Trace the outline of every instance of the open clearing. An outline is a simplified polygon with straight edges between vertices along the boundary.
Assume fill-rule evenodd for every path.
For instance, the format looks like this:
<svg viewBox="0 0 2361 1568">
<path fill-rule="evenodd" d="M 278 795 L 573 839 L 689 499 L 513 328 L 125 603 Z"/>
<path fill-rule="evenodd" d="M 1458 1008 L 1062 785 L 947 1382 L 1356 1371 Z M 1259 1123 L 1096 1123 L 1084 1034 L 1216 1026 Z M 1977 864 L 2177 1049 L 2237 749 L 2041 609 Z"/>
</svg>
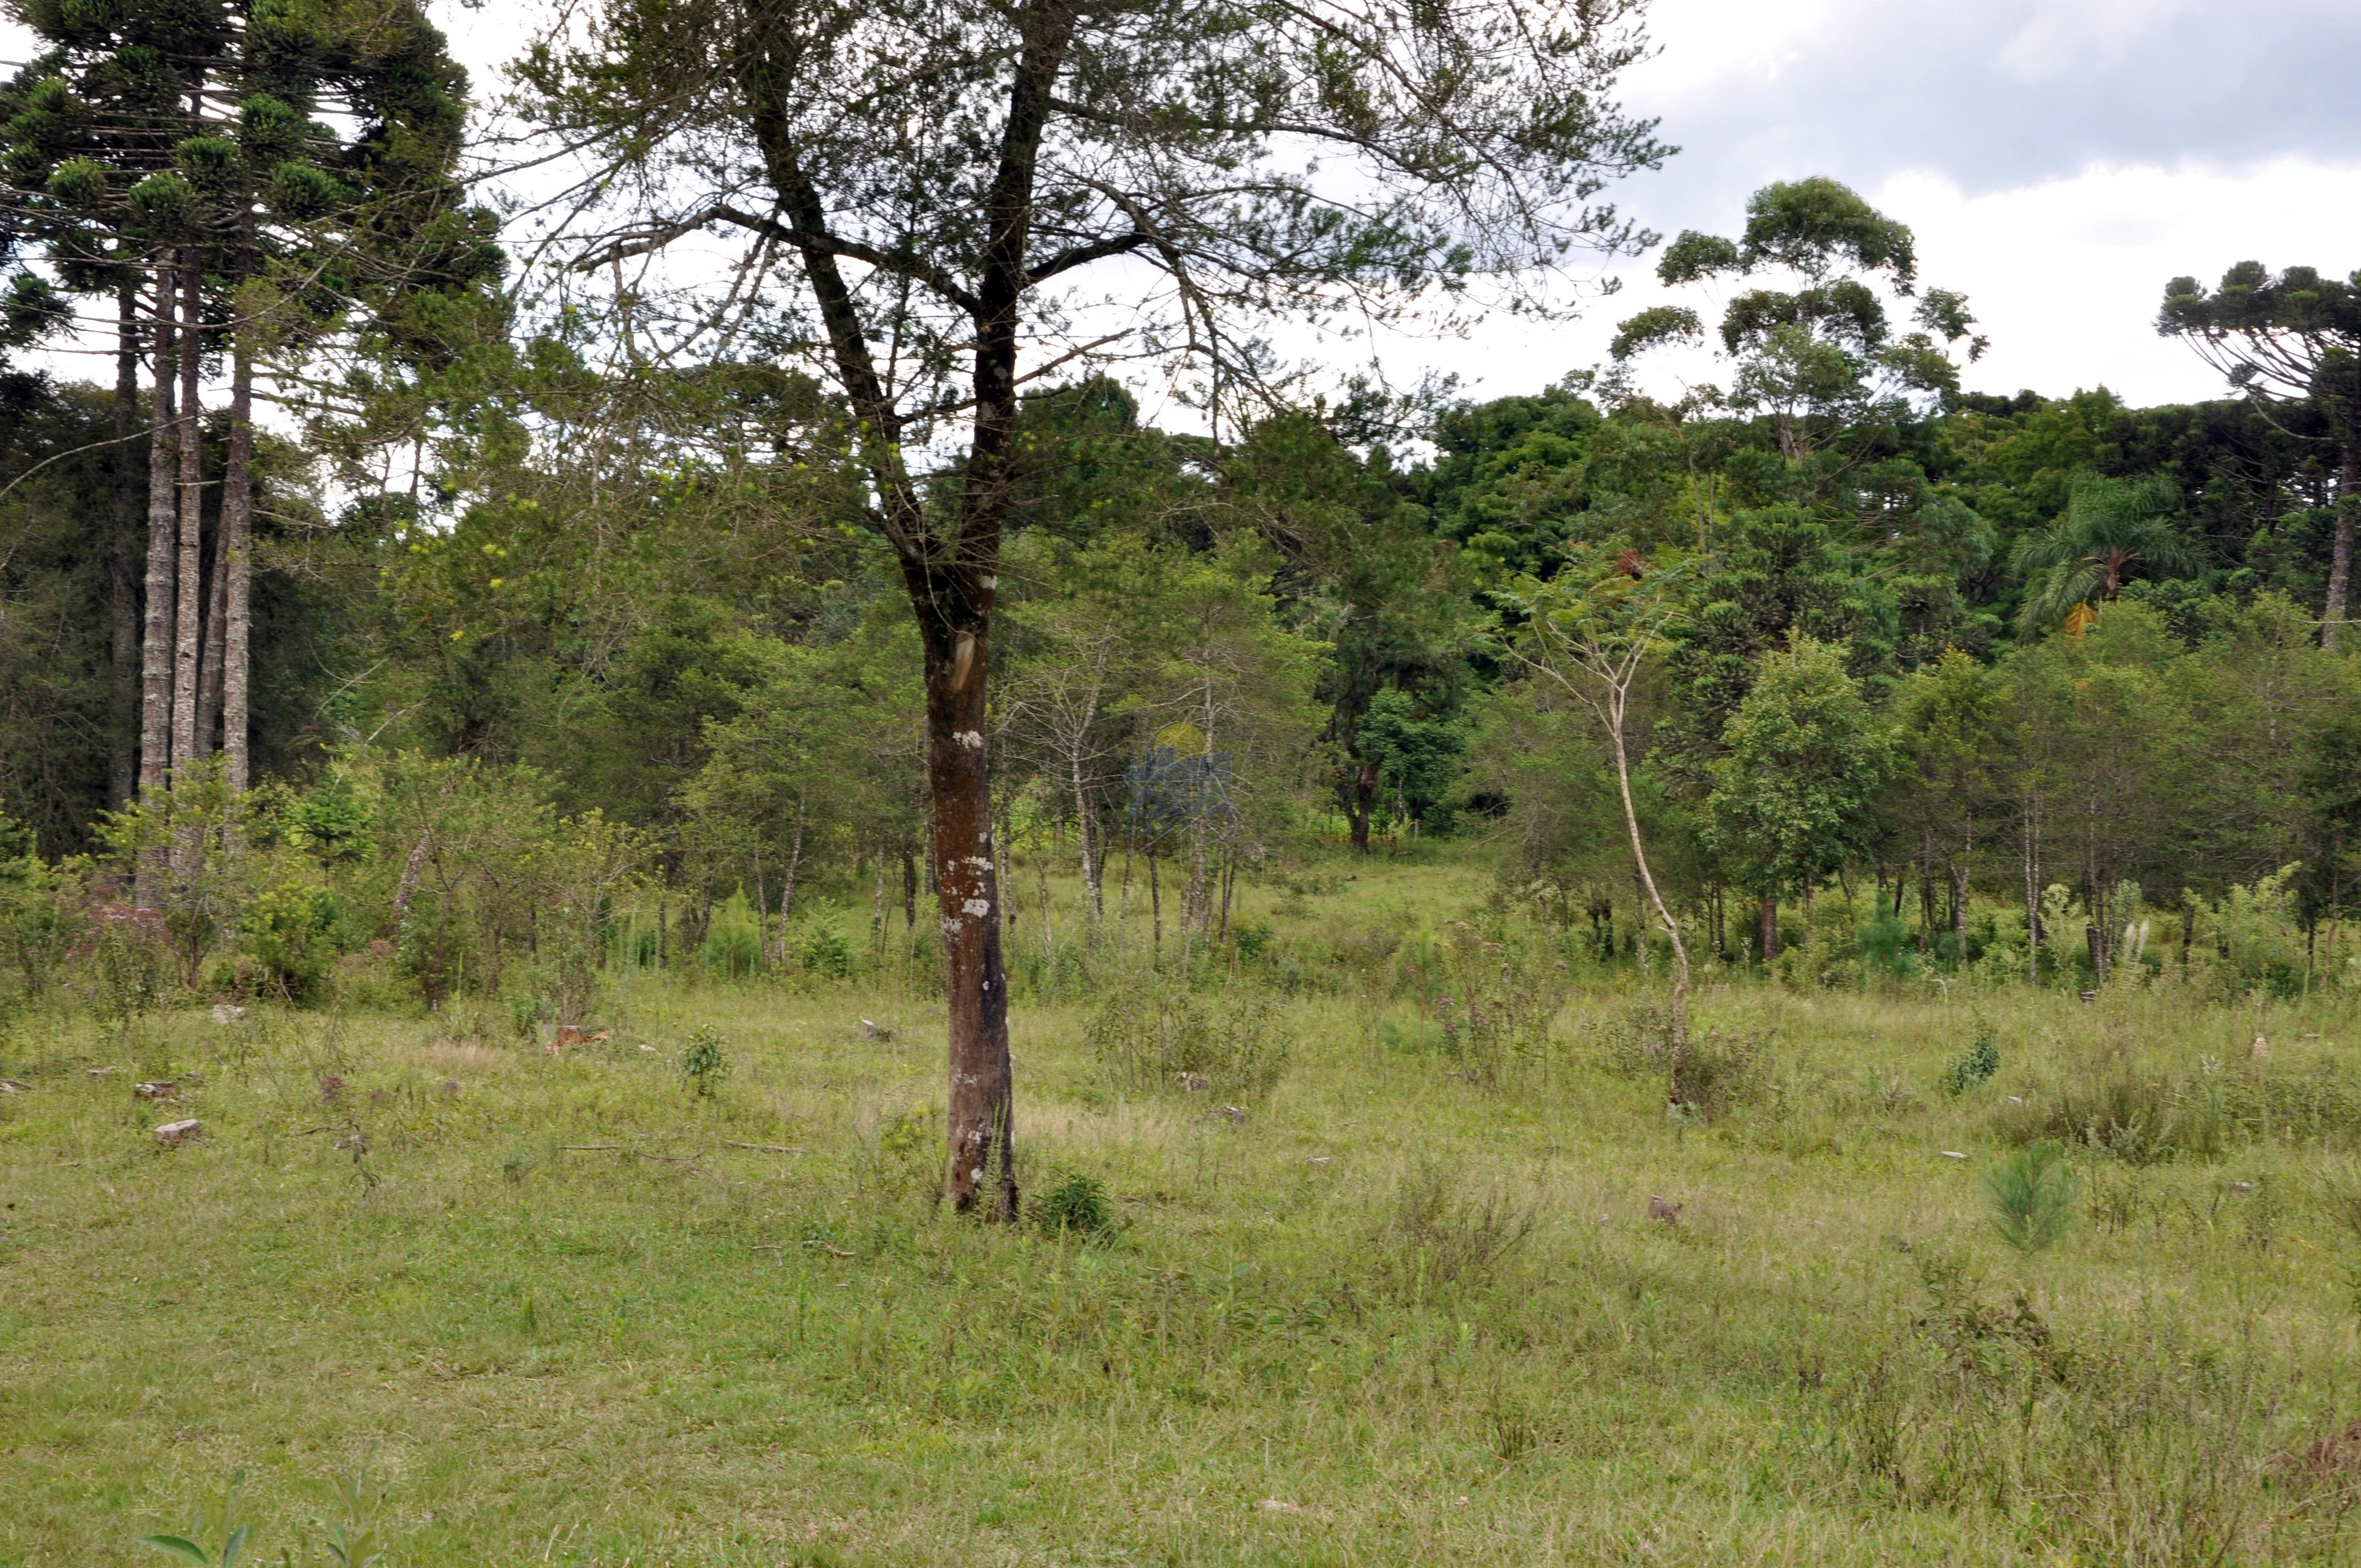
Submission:
<svg viewBox="0 0 2361 1568">
<path fill-rule="evenodd" d="M 2180 1563 L 2345 1559 L 2359 1440 L 2335 1440 L 2356 1409 L 2346 1142 L 2361 1114 L 2348 1014 L 2199 1007 L 2165 982 L 2097 998 L 1706 988 L 1703 1022 L 1755 1043 L 1725 1111 L 1706 1125 L 1666 1116 L 1661 1081 L 1635 1069 L 1626 998 L 1576 992 L 1542 1052 L 1484 1073 L 1418 1041 L 1421 1007 L 1393 984 L 1282 1003 L 1289 1071 L 1242 1119 L 1199 1093 L 1117 1092 L 1086 1043 L 1089 1003 L 1020 1004 L 1016 1041 L 1027 1192 L 1084 1172 L 1114 1201 L 1111 1235 L 990 1228 L 937 1212 L 940 1013 L 906 996 L 646 980 L 619 992 L 613 1037 L 552 1054 L 491 1014 L 182 1013 L 150 1022 L 130 1053 L 82 1022 L 17 1044 L 0 1114 L 0 1451 L 9 1480 L 0 1563 L 122 1563 L 242 1471 L 262 1557 L 302 1542 L 333 1478 L 374 1454 L 396 1563 Z M 2078 1223 L 2055 1247 L 2020 1257 L 1990 1227 L 1982 1173 L 2037 1117 L 2142 1083 L 2150 1147 L 2100 1127 L 2074 1147 Z M 728 1069 L 710 1098 L 689 1092 L 676 1060 L 696 1025 L 719 1029 Z M 1406 870 L 1323 897 L 1334 930 L 1408 895 Z M 1980 1024 L 2001 1050 L 1993 1080 L 1954 1097 L 1941 1081 Z M 203 1133 L 165 1149 L 151 1128 L 191 1116 Z M 133 1083 L 171 1077 L 176 1101 L 140 1100 Z"/>
</svg>

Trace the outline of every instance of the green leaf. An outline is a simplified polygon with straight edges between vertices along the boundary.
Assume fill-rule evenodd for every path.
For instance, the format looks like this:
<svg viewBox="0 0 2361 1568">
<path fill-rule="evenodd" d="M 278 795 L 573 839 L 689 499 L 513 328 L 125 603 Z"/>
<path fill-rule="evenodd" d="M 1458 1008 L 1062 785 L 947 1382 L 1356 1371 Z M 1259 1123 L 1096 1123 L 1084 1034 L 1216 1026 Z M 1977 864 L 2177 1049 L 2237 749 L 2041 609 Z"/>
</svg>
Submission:
<svg viewBox="0 0 2361 1568">
<path fill-rule="evenodd" d="M 138 1543 L 183 1562 L 197 1564 L 203 1568 L 213 1568 L 213 1559 L 195 1543 L 179 1536 L 159 1534 L 140 1537 Z"/>
</svg>

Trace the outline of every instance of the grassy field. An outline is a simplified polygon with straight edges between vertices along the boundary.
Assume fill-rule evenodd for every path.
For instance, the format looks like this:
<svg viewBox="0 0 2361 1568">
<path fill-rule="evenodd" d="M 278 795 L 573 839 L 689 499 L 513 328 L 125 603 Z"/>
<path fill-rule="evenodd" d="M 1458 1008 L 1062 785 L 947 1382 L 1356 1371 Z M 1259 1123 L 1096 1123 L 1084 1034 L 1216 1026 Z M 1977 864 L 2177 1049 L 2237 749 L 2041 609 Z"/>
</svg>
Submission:
<svg viewBox="0 0 2361 1568">
<path fill-rule="evenodd" d="M 908 994 L 633 980 L 612 996 L 613 1037 L 556 1054 L 513 1037 L 501 1011 L 170 1013 L 126 1046 L 85 1019 L 23 1019 L 1 1054 L 0 1255 L 0 1564 L 159 1562 L 135 1545 L 245 1475 L 251 1562 L 312 1561 L 341 1509 L 329 1483 L 373 1462 L 390 1564 L 2224 1563 L 2353 1560 L 2361 1443 L 2361 1368 L 2354 1361 L 2361 1025 L 2344 1005 L 2209 1006 L 2169 982 L 2075 999 L 1919 985 L 1888 995 L 1707 984 L 1727 1104 L 1710 1119 L 1669 1116 L 1624 992 L 1581 984 L 1545 1040 L 1475 1069 L 1430 1038 L 1433 1009 L 1380 988 L 1285 1000 L 1275 1021 L 1292 1056 L 1273 1093 L 1230 1114 L 1209 1095 L 1122 1087 L 1085 1043 L 1097 999 L 1020 1005 L 1015 1022 L 1023 1171 L 1036 1195 L 1078 1172 L 1103 1182 L 1117 1221 L 1105 1235 L 979 1226 L 934 1211 L 941 1015 Z M 2074 1225 L 2054 1246 L 2020 1255 L 1990 1224 L 1985 1173 L 2009 1148 L 2047 1131 L 2070 1136 Z M 1384 868 L 1290 903 L 1290 917 L 1340 936 L 1473 897 L 1481 880 L 1459 872 Z M 729 1070 L 700 1097 L 677 1065 L 697 1026 L 717 1030 Z M 1955 1095 L 1943 1080 L 1980 1031 L 2000 1052 L 1996 1075 Z M 192 1115 L 203 1135 L 163 1149 L 152 1125 Z M 181 1078 L 178 1101 L 137 1100 L 135 1080 Z"/>
</svg>

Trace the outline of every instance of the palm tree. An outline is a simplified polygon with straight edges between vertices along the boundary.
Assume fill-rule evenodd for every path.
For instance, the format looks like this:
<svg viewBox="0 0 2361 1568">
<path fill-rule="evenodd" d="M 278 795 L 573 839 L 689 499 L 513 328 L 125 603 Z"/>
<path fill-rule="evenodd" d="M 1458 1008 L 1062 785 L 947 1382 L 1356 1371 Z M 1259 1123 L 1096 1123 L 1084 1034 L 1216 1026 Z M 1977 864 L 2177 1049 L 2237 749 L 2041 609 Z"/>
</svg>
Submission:
<svg viewBox="0 0 2361 1568">
<path fill-rule="evenodd" d="M 2176 527 L 2182 498 L 2173 481 L 2158 474 L 2120 481 L 2084 469 L 2070 480 L 2067 510 L 2048 527 L 2020 541 L 2012 562 L 2020 580 L 2046 574 L 2026 598 L 2019 616 L 2020 634 L 2029 637 L 2060 622 L 2079 608 L 2114 600 L 2136 566 L 2168 574 L 2195 572 L 2201 558 Z"/>
</svg>

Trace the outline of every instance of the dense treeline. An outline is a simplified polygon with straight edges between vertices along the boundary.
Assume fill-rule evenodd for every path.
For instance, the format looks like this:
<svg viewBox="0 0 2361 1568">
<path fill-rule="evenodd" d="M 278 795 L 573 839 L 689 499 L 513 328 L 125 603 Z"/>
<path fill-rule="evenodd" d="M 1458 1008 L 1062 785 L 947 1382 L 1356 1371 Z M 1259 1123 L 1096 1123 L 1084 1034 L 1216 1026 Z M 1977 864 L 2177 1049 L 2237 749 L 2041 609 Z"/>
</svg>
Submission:
<svg viewBox="0 0 2361 1568">
<path fill-rule="evenodd" d="M 1955 345 L 1971 325 L 1956 296 L 1913 289 L 1907 233 L 1825 181 L 1758 196 L 1748 244 L 1789 224 L 1788 264 L 1819 281 L 1723 328 L 1735 380 L 1670 406 L 1636 392 L 1622 361 L 1534 394 L 1435 408 L 1272 411 L 1223 440 L 1152 429 L 1120 385 L 1087 378 L 1022 400 L 986 738 L 1006 918 L 1038 978 L 1089 960 L 1106 920 L 1141 907 L 1155 948 L 1235 955 L 1234 879 L 1284 875 L 1324 843 L 1399 854 L 1440 837 L 1498 846 L 1503 885 L 1607 962 L 1653 962 L 1620 803 L 1598 728 L 1516 655 L 1552 583 L 1642 584 L 1662 613 L 1633 696 L 1634 805 L 1666 896 L 1699 953 L 1835 980 L 1924 969 L 2095 984 L 2123 968 L 2235 957 L 2240 983 L 2329 983 L 2353 879 L 2345 829 L 2361 817 L 2361 676 L 2320 631 L 2335 553 L 2337 448 L 2323 407 L 2241 400 L 2142 411 L 2101 391 L 2003 399 L 1960 392 L 1945 342 L 1887 331 L 1872 282 Z M 835 968 L 930 952 L 925 712 L 916 627 L 836 402 L 818 383 L 755 363 L 664 373 L 598 358 L 597 334 L 571 316 L 443 356 L 401 486 L 354 423 L 264 442 L 256 456 L 250 747 L 268 787 L 240 798 L 198 771 L 137 810 L 139 538 L 145 444 L 103 444 L 122 397 L 22 377 L 11 384 L 9 548 L 0 561 L 0 806 L 25 832 L 23 872 L 106 894 L 105 868 L 193 812 L 217 830 L 205 855 L 171 850 L 185 970 L 309 987 L 338 952 L 379 947 L 432 1001 L 456 987 L 501 992 L 504 960 L 570 908 L 593 957 Z M 1186 809 L 1141 770 L 1210 755 L 1229 772 Z M 1730 244 L 1686 235 L 1667 254 L 1668 279 L 1753 266 Z M 1625 359 L 1699 323 L 1651 313 L 1618 339 Z M 269 886 L 269 920 L 221 890 Z M 228 457 L 218 429 L 203 449 L 208 484 Z M 832 912 L 866 905 L 865 938 Z M 1060 913 L 1051 874 L 1082 889 Z"/>
</svg>

